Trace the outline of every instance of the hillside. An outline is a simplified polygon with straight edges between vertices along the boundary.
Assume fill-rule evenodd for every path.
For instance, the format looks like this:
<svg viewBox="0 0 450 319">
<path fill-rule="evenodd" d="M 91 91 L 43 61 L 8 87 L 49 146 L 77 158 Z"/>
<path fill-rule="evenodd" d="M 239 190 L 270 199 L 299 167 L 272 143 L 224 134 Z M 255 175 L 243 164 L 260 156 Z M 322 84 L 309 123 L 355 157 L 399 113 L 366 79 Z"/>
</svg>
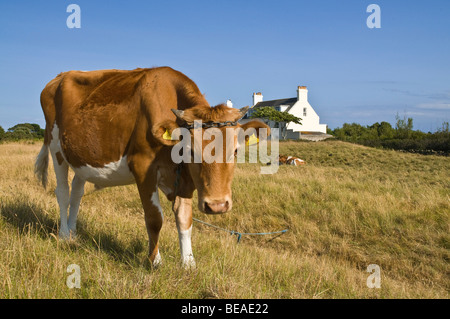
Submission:
<svg viewBox="0 0 450 319">
<path fill-rule="evenodd" d="M 194 217 L 227 229 L 243 232 L 270 232 L 289 228 L 288 232 L 280 236 L 243 236 L 240 243 L 236 243 L 237 236 L 194 222 L 193 247 L 198 269 L 186 272 L 180 268 L 178 238 L 170 203 L 161 195 L 165 218 L 160 243 L 163 266 L 153 271 L 146 263 L 147 239 L 141 205 L 135 185 L 94 191 L 93 185 L 88 184 L 81 204 L 78 227 L 79 237 L 70 243 L 57 240 L 58 208 L 54 194 L 56 184 L 53 169 L 49 168 L 49 187 L 45 191 L 33 176 L 34 159 L 40 150 L 41 144 L 12 143 L 0 144 L 0 298 L 414 298 L 448 298 L 450 283 L 448 272 L 450 241 L 450 161 L 449 157 L 429 156 L 376 149 L 337 141 L 316 142 L 280 142 L 280 154 L 300 156 L 308 164 L 301 167 L 282 166 L 276 175 L 259 175 L 259 165 L 241 164 L 237 166 L 233 187 L 233 211 L 223 216 L 208 216 L 194 209 Z M 78 264 L 81 270 L 81 289 L 70 289 L 66 286 L 67 268 L 71 264 Z M 369 289 L 365 283 L 369 274 L 366 270 L 370 264 L 378 264 L 381 270 L 381 289 Z"/>
</svg>

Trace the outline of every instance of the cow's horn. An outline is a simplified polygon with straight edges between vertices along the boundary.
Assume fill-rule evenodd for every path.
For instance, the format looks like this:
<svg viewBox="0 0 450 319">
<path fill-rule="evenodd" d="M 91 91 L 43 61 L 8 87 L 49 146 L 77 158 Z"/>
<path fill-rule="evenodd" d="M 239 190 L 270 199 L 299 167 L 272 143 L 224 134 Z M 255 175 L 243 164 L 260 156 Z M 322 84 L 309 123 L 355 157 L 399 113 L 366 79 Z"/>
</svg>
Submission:
<svg viewBox="0 0 450 319">
<path fill-rule="evenodd" d="M 184 121 L 184 112 L 183 110 L 171 109 L 171 110 L 175 115 L 177 118 Z"/>
<path fill-rule="evenodd" d="M 247 112 L 249 108 L 249 106 L 244 106 L 246 107 L 241 108 L 239 111 L 240 116 L 239 119 L 243 117 Z"/>
</svg>

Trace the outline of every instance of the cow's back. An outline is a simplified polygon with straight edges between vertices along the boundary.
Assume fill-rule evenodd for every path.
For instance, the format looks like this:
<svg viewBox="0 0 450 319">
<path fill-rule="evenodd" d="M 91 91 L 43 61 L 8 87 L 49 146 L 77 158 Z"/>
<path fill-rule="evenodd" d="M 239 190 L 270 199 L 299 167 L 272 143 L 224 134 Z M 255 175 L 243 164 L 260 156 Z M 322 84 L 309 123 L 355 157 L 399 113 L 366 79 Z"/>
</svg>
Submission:
<svg viewBox="0 0 450 319">
<path fill-rule="evenodd" d="M 76 168 L 88 164 L 95 167 L 101 167 L 108 163 L 118 161 L 123 155 L 129 143 L 139 109 L 139 96 L 136 87 L 142 72 L 108 70 L 88 72 L 72 71 L 65 74 L 55 95 L 56 122 L 61 132 L 60 136 L 62 149 L 69 163 Z"/>
<path fill-rule="evenodd" d="M 85 72 L 81 71 L 72 71 L 61 73 L 46 86 L 41 95 L 41 103 L 45 114 L 47 125 L 46 142 L 49 142 L 55 123 L 59 131 L 60 141 L 65 158 L 74 167 L 89 165 L 95 167 L 101 167 L 108 163 L 119 161 L 132 144 L 145 144 L 152 143 L 148 136 L 149 127 L 164 119 L 174 119 L 169 108 L 187 108 L 199 102 L 206 102 L 195 84 L 188 78 L 181 73 L 170 68 L 163 68 L 127 70 L 105 70 Z"/>
</svg>

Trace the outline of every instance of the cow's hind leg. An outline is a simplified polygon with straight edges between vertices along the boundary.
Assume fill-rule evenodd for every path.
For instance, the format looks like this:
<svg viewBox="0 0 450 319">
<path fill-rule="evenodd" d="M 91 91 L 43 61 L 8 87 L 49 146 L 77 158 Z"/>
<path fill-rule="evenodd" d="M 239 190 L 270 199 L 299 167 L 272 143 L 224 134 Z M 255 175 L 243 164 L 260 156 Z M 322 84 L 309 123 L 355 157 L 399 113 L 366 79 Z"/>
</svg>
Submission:
<svg viewBox="0 0 450 319">
<path fill-rule="evenodd" d="M 82 196 L 84 195 L 84 187 L 86 181 L 80 178 L 79 176 L 75 175 L 72 182 L 72 188 L 70 194 L 70 202 L 69 215 L 68 226 L 70 233 L 72 237 L 76 235 L 76 227 L 77 217 Z"/>
<path fill-rule="evenodd" d="M 55 191 L 56 196 L 60 211 L 60 221 L 59 238 L 66 239 L 70 237 L 70 234 L 67 219 L 67 215 L 69 204 L 69 191 L 70 193 L 68 182 L 68 164 L 64 160 L 60 160 L 52 151 L 52 155 L 57 184 Z"/>
</svg>

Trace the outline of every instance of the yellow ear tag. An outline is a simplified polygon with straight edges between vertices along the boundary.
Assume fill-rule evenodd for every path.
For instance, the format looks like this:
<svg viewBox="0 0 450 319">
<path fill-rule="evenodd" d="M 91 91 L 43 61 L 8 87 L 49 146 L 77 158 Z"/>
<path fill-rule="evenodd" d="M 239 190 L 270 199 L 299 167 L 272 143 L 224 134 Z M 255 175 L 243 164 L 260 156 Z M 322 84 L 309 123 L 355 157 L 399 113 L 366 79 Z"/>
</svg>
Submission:
<svg viewBox="0 0 450 319">
<path fill-rule="evenodd" d="M 259 142 L 259 138 L 256 137 L 255 134 L 252 134 L 249 138 L 246 144 L 248 145 L 252 145 L 257 143 Z"/>
<path fill-rule="evenodd" d="M 166 140 L 172 140 L 172 139 L 171 135 L 167 129 L 166 129 L 165 133 L 163 135 L 163 139 Z"/>
</svg>

